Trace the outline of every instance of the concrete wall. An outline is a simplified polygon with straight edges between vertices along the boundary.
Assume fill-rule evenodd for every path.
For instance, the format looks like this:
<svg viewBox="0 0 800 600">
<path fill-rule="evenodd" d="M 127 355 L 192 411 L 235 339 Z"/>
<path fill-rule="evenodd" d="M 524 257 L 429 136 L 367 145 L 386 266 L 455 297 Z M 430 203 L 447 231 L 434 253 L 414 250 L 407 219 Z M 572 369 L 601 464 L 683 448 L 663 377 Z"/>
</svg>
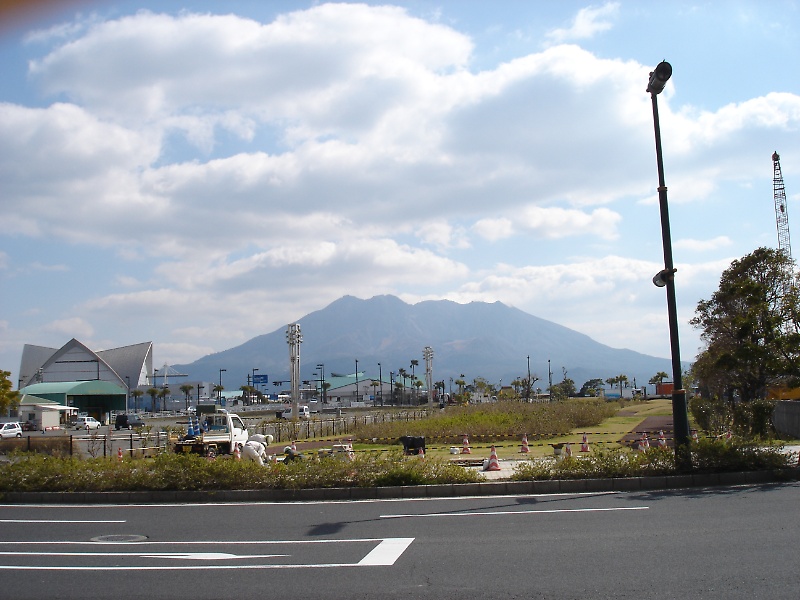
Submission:
<svg viewBox="0 0 800 600">
<path fill-rule="evenodd" d="M 776 405 L 773 415 L 773 423 L 776 430 L 783 435 L 789 435 L 800 439 L 800 401 L 779 401 Z"/>
</svg>

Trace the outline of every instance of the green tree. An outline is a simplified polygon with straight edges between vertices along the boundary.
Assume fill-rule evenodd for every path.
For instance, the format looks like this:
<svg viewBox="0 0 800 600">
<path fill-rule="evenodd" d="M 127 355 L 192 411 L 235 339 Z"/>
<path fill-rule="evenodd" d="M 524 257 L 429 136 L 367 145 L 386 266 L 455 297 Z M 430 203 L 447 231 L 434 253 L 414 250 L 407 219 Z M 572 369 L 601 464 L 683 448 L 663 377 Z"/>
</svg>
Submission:
<svg viewBox="0 0 800 600">
<path fill-rule="evenodd" d="M 138 411 L 138 401 L 144 394 L 145 393 L 141 390 L 139 389 L 135 389 L 131 391 L 131 396 L 133 397 L 134 401 L 134 411 Z"/>
<path fill-rule="evenodd" d="M 191 392 L 194 390 L 194 386 L 189 384 L 182 384 L 179 389 L 184 393 L 185 399 L 185 409 L 188 410 Z"/>
<path fill-rule="evenodd" d="M 160 407 L 162 410 L 166 410 L 166 398 L 171 394 L 171 390 L 167 387 L 163 387 L 158 393 L 158 397 L 161 402 Z"/>
<path fill-rule="evenodd" d="M 156 399 L 159 392 L 158 388 L 152 387 L 145 392 L 151 397 L 151 410 L 154 411 L 156 410 Z"/>
<path fill-rule="evenodd" d="M 599 396 L 600 392 L 603 388 L 603 380 L 599 378 L 594 378 L 596 379 L 591 379 L 583 383 L 578 394 L 580 396 Z"/>
<path fill-rule="evenodd" d="M 743 401 L 764 398 L 768 387 L 775 385 L 796 386 L 800 380 L 800 324 L 798 320 L 798 292 L 794 262 L 782 251 L 766 248 L 761 248 L 734 262 L 722 274 L 718 289 L 709 300 L 701 300 L 690 323 L 701 331 L 701 337 L 707 345 L 698 356 L 693 372 L 700 387 L 717 393 L 732 402 L 736 394 Z"/>
<path fill-rule="evenodd" d="M 17 407 L 19 403 L 19 393 L 12 390 L 13 385 L 10 379 L 11 372 L 2 370 L 4 371 L 0 371 L 0 414 L 6 414 L 9 409 L 13 409 Z"/>
<path fill-rule="evenodd" d="M 665 371 L 660 371 L 654 375 L 648 382 L 651 385 L 661 384 L 665 378 L 670 377 Z"/>
</svg>

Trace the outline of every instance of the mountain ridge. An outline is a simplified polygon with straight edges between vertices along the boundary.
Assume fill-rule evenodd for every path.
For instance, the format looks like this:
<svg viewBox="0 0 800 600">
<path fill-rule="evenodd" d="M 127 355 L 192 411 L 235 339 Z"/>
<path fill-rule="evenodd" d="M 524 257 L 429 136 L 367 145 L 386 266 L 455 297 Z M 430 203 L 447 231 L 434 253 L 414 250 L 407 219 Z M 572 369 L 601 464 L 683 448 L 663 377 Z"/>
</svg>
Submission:
<svg viewBox="0 0 800 600">
<path fill-rule="evenodd" d="M 640 387 L 660 371 L 671 372 L 671 360 L 646 355 L 627 349 L 615 349 L 594 340 L 587 335 L 498 302 L 473 302 L 461 304 L 448 300 L 427 300 L 411 305 L 394 296 L 382 295 L 365 300 L 347 295 L 297 320 L 303 337 L 300 351 L 302 380 L 314 380 L 317 365 L 324 364 L 326 376 L 333 372 L 354 373 L 358 359 L 358 370 L 366 377 L 378 377 L 379 365 L 385 379 L 402 368 L 409 372 L 411 359 L 420 361 L 414 373 L 422 379 L 424 371 L 423 348 L 428 345 L 434 350 L 433 377 L 436 382 L 465 375 L 468 381 L 481 377 L 495 384 L 526 376 L 529 356 L 531 374 L 539 379 L 537 386 L 546 390 L 551 373 L 553 384 L 562 381 L 564 368 L 579 389 L 584 381 L 595 378 L 605 379 L 623 374 Z M 289 355 L 284 326 L 270 333 L 259 335 L 235 347 L 203 357 L 192 363 L 173 366 L 194 380 L 215 381 L 221 368 L 226 370 L 226 389 L 236 389 L 248 382 L 247 375 L 258 369 L 258 374 L 268 375 L 271 382 L 289 380 Z"/>
</svg>

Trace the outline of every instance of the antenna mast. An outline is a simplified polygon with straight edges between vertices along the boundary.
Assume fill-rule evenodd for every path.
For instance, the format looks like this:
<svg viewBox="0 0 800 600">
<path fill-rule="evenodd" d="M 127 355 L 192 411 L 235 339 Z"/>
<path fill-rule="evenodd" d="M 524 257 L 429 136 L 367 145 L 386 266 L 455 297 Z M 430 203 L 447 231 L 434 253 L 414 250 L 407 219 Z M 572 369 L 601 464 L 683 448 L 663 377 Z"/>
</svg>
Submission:
<svg viewBox="0 0 800 600">
<path fill-rule="evenodd" d="M 776 151 L 772 156 L 774 171 L 773 182 L 776 219 L 778 238 L 778 249 L 784 252 L 788 259 L 792 259 L 787 206 L 785 189 L 780 164 L 780 157 Z"/>
</svg>

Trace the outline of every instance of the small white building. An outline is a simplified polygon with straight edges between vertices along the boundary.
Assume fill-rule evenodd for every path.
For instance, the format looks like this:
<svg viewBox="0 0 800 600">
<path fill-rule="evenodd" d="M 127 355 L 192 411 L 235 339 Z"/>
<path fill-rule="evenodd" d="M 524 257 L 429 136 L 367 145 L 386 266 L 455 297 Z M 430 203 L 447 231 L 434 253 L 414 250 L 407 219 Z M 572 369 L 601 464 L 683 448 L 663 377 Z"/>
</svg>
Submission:
<svg viewBox="0 0 800 600">
<path fill-rule="evenodd" d="M 78 408 L 60 404 L 55 401 L 37 397 L 29 394 L 23 394 L 21 398 L 18 410 L 19 418 L 20 422 L 29 422 L 35 425 L 36 430 L 42 431 L 66 427 L 71 418 L 71 415 L 78 412 Z"/>
</svg>

